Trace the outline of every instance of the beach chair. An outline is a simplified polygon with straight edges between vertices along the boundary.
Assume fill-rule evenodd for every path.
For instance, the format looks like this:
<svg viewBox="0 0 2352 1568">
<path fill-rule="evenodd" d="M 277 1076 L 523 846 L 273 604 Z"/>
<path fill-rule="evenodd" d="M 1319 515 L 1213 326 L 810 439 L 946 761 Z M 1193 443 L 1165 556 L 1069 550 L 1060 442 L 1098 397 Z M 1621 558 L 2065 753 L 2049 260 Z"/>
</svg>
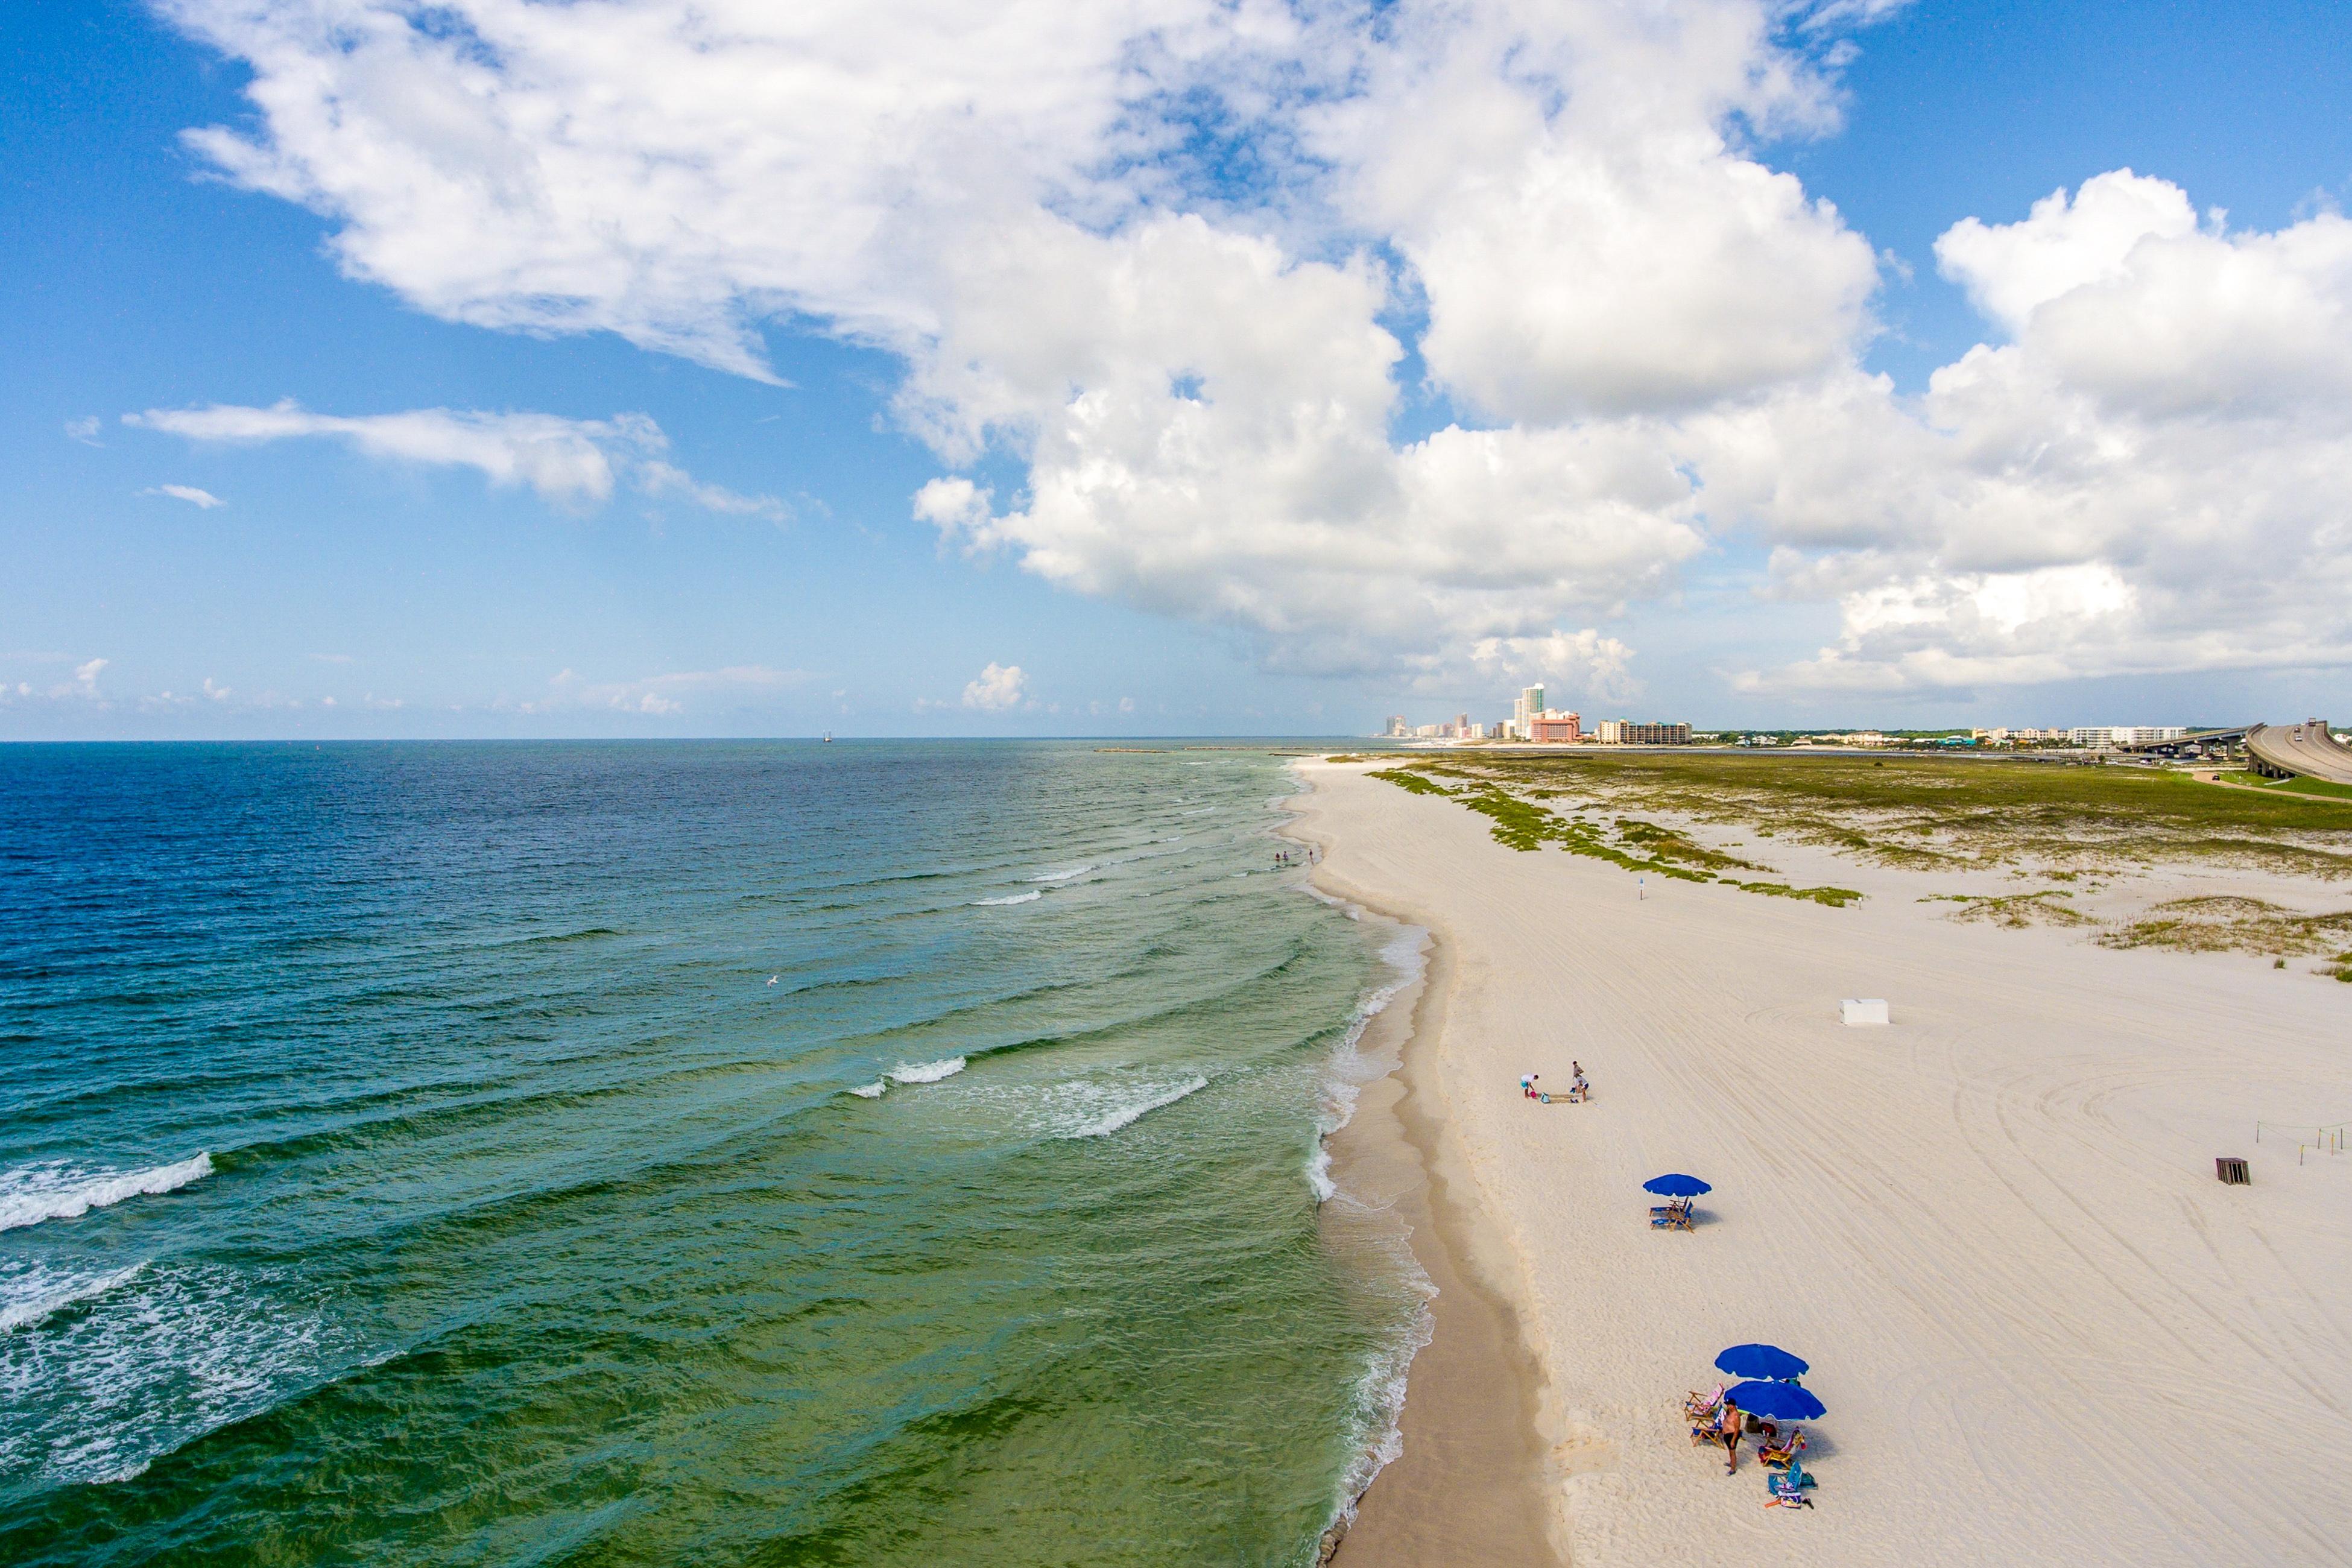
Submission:
<svg viewBox="0 0 2352 1568">
<path fill-rule="evenodd" d="M 1792 1430 L 1786 1439 L 1778 1443 L 1767 1443 L 1759 1449 L 1759 1458 L 1769 1468 L 1780 1468 L 1792 1467 L 1806 1446 L 1806 1439 L 1801 1427 Z"/>
<path fill-rule="evenodd" d="M 1651 1209 L 1651 1223 L 1654 1227 L 1690 1231 L 1694 1229 L 1692 1204 L 1687 1200 L 1677 1200 L 1667 1205 L 1655 1206 Z"/>
<path fill-rule="evenodd" d="M 1719 1411 L 1726 1385 L 1720 1384 L 1706 1394 L 1692 1390 L 1686 1396 L 1685 1410 L 1686 1418 L 1692 1421 L 1713 1421 Z"/>
<path fill-rule="evenodd" d="M 1767 1471 L 1766 1481 L 1768 1495 L 1766 1507 L 1811 1508 L 1813 1500 L 1806 1493 L 1817 1484 L 1792 1458 L 1786 1470 Z"/>
</svg>

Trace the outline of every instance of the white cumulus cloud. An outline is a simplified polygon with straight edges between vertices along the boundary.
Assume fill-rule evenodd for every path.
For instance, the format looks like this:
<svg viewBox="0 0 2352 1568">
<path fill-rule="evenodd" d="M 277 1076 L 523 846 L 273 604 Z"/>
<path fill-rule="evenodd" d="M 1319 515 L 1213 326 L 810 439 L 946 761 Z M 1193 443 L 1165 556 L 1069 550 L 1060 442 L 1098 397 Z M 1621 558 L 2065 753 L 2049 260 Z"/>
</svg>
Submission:
<svg viewBox="0 0 2352 1568">
<path fill-rule="evenodd" d="M 2166 669 L 2352 661 L 2352 560 L 2336 498 L 2352 441 L 2352 226 L 2327 213 L 2269 232 L 2237 232 L 2154 174 L 2096 170 L 2021 215 L 1955 216 L 1935 256 L 1992 330 L 1914 397 L 1864 371 L 1879 268 L 1868 238 L 1768 155 L 1776 136 L 1835 133 L 1846 35 L 1896 8 L 1889 0 L 1405 0 L 1372 10 L 1327 0 L 162 0 L 177 25 L 250 68 L 250 122 L 193 131 L 190 142 L 223 176 L 323 214 L 342 268 L 440 318 L 530 332 L 602 331 L 746 376 L 770 377 L 760 332 L 778 322 L 887 351 L 904 369 L 892 410 L 940 458 L 911 510 L 957 549 L 1003 554 L 1057 585 L 1225 628 L 1271 668 L 1444 679 L 1539 674 L 1608 694 L 1635 689 L 1635 652 L 1606 629 L 1628 605 L 1669 601 L 1692 566 L 1738 548 L 1769 556 L 1756 616 L 1799 598 L 1834 605 L 1840 630 L 1813 658 L 1743 673 L 1748 687 L 1912 689 Z M 335 438 L 382 455 L 461 465 L 569 502 L 604 500 L 618 486 L 781 519 L 780 504 L 699 484 L 672 467 L 652 422 L 446 411 L 336 419 L 285 405 L 134 416 L 202 439 Z M 981 710 L 1022 701 L 1017 668 L 992 666 L 964 700 Z M 1458 413 L 1396 434 L 1424 389 Z"/>
<path fill-rule="evenodd" d="M 986 711 L 1004 711 L 1020 706 L 1026 699 L 1026 677 L 1019 665 L 1005 666 L 992 661 L 963 689 L 961 700 L 964 708 Z"/>
</svg>

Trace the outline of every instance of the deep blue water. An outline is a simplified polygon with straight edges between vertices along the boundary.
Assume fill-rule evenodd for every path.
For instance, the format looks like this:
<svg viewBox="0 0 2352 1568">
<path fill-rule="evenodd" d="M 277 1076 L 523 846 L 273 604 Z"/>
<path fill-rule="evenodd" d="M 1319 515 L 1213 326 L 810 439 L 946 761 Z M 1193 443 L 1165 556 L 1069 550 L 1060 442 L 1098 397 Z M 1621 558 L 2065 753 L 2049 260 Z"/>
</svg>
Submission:
<svg viewBox="0 0 2352 1568">
<path fill-rule="evenodd" d="M 0 746 L 0 1563 L 1303 1563 L 1384 1432 L 1421 1300 L 1402 1264 L 1318 1223 L 1314 1160 L 1363 1001 L 1385 978 L 1369 929 L 1305 895 L 1266 835 L 1288 777 L 1264 752 L 1106 752 L 1080 743 L 689 743 Z"/>
</svg>

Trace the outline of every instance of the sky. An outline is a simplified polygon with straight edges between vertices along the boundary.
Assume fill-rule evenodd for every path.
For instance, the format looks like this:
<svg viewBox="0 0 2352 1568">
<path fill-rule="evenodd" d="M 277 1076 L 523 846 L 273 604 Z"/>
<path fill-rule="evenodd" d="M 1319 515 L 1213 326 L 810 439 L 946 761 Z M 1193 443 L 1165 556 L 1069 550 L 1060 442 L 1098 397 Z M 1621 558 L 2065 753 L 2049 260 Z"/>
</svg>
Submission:
<svg viewBox="0 0 2352 1568">
<path fill-rule="evenodd" d="M 0 9 L 0 739 L 421 736 L 1355 734 L 1405 716 L 1501 718 L 1525 681 L 1581 712 L 1737 727 L 2237 721 L 2333 714 L 2352 653 L 2352 226 L 2337 211 L 2352 182 L 2352 11 L 2294 0 L 2246 8 L 2127 0 L 56 0 Z"/>
</svg>

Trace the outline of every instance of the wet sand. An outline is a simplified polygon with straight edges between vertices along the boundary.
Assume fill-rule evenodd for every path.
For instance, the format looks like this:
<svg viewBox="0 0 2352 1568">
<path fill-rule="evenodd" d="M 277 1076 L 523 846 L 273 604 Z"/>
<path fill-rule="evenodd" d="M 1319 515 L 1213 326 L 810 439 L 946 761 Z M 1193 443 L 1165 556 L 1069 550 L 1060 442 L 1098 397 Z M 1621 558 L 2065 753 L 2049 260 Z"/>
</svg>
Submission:
<svg viewBox="0 0 2352 1568">
<path fill-rule="evenodd" d="M 1564 1562 L 1553 1546 L 1538 1415 L 1543 1371 L 1520 1337 L 1507 1246 L 1486 1222 L 1447 1111 L 1435 1060 L 1454 972 L 1451 950 L 1440 933 L 1411 911 L 1385 908 L 1318 868 L 1317 885 L 1377 915 L 1431 930 L 1427 973 L 1372 1022 L 1360 1048 L 1395 1068 L 1364 1087 L 1350 1121 L 1328 1139 L 1332 1178 L 1350 1198 L 1390 1209 L 1410 1226 L 1413 1254 L 1433 1288 L 1431 1338 L 1412 1360 L 1400 1426 L 1403 1452 L 1375 1477 L 1347 1531 L 1329 1544 L 1326 1560 L 1339 1568 L 1399 1568 L 1454 1563 L 1551 1568 Z M 1321 835 L 1293 824 L 1288 835 L 1327 848 Z"/>
</svg>

